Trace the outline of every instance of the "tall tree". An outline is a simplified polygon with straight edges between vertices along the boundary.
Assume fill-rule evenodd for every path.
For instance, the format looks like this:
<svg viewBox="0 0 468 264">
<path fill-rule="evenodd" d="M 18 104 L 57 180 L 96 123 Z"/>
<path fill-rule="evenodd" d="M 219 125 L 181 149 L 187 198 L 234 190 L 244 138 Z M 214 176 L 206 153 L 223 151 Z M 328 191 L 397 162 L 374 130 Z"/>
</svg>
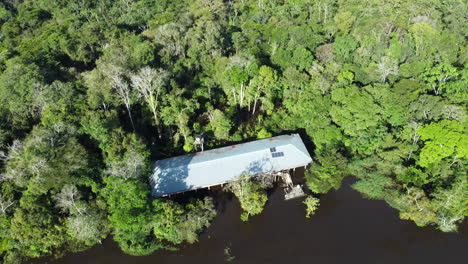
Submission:
<svg viewBox="0 0 468 264">
<path fill-rule="evenodd" d="M 116 91 L 119 98 L 125 106 L 127 110 L 130 120 L 133 131 L 135 128 L 131 112 L 132 97 L 133 93 L 132 92 L 131 87 L 123 77 L 119 70 L 115 70 L 117 71 L 109 76 L 111 78 L 112 82 L 112 86 L 115 90 Z"/>
<path fill-rule="evenodd" d="M 131 81 L 133 86 L 139 93 L 141 97 L 145 100 L 153 115 L 155 122 L 156 126 L 160 126 L 160 120 L 158 114 L 160 109 L 159 108 L 163 96 L 167 91 L 167 83 L 169 79 L 169 73 L 162 69 L 155 69 L 148 67 L 143 67 L 139 72 L 131 76 Z M 162 136 L 160 131 L 159 136 L 160 137 Z"/>
</svg>

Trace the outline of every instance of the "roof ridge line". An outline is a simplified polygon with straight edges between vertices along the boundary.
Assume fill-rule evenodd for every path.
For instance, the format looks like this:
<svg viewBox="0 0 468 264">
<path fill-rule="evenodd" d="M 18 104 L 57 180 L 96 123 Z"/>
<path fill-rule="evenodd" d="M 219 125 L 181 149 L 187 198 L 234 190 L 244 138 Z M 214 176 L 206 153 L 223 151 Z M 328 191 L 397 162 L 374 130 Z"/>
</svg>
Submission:
<svg viewBox="0 0 468 264">
<path fill-rule="evenodd" d="M 268 140 L 272 138 L 284 136 L 293 136 L 296 134 L 293 134 L 289 135 L 281 135 L 264 139 L 247 142 L 237 144 L 223 147 L 211 149 L 206 151 L 212 151 L 221 149 L 226 148 L 232 148 L 232 146 L 236 146 L 241 145 L 252 143 L 257 143 L 260 141 L 264 140 Z M 189 153 L 187 154 L 169 158 L 167 159 L 162 159 L 165 160 L 167 160 L 181 157 L 185 156 L 189 156 L 189 155 L 194 157 L 197 156 L 197 153 L 203 153 L 203 151 L 201 152 Z M 212 161 L 220 159 L 227 158 L 225 157 L 215 157 L 215 158 L 205 161 L 196 162 L 195 164 L 202 163 L 209 161 Z M 291 145 L 295 145 L 290 143 L 292 142 L 290 141 L 288 142 L 279 146 Z M 228 157 L 230 157 L 237 156 L 243 154 L 241 153 L 229 156 Z M 162 161 L 162 160 L 158 160 L 158 161 Z"/>
</svg>

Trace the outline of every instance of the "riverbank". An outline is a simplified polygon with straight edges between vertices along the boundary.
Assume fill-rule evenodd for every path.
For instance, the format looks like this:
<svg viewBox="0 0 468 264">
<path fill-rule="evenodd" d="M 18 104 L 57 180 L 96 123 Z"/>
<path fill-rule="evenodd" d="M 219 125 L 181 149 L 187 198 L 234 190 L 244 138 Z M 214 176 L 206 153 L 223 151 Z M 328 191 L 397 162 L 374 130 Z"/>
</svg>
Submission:
<svg viewBox="0 0 468 264">
<path fill-rule="evenodd" d="M 189 263 L 194 264 L 227 262 L 225 252 L 227 248 L 234 259 L 231 263 L 365 263 L 426 263 L 458 263 L 466 259 L 466 247 L 468 243 L 468 221 L 460 225 L 459 233 L 443 233 L 432 227 L 419 228 L 413 222 L 400 220 L 397 211 L 392 209 L 382 201 L 369 200 L 362 198 L 360 194 L 350 188 L 353 179 L 346 179 L 339 191 L 332 191 L 321 197 L 321 204 L 316 215 L 309 219 L 305 219 L 305 207 L 300 199 L 285 201 L 281 189 L 277 189 L 272 192 L 263 214 L 254 217 L 248 222 L 242 222 L 239 217 L 241 211 L 237 200 L 229 195 L 220 196 L 220 212 L 208 230 L 201 235 L 197 244 L 183 246 L 179 251 L 159 251 L 149 256 L 141 257 L 134 257 L 123 254 L 115 242 L 109 239 L 87 251 L 68 255 L 62 259 L 48 262 L 52 264 L 121 264 L 132 263 L 136 264 L 165 263 L 176 264 Z M 30 262 L 38 264 L 43 262 Z"/>
</svg>

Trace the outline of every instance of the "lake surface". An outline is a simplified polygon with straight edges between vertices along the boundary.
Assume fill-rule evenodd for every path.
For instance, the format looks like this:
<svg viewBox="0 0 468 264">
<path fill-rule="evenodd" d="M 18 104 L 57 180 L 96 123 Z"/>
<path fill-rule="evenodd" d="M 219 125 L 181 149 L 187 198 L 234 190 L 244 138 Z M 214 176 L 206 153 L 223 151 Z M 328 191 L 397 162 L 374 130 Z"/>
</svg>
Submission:
<svg viewBox="0 0 468 264">
<path fill-rule="evenodd" d="M 240 220 L 240 208 L 236 199 L 229 195 L 219 193 L 218 197 L 220 212 L 213 222 L 211 227 L 202 234 L 196 244 L 182 246 L 179 251 L 159 251 L 149 256 L 141 257 L 134 257 L 123 254 L 112 240 L 108 239 L 102 244 L 84 252 L 71 254 L 61 259 L 47 262 L 53 264 L 134 264 L 159 264 L 163 263 L 178 264 L 197 264 L 226 263 L 225 247 L 229 247 L 231 254 L 234 258 L 230 263 L 260 263 L 283 264 L 316 263 L 370 263 L 374 264 L 387 263 L 395 264 L 404 263 L 444 263 L 468 263 L 468 220 L 462 224 L 457 234 L 441 232 L 432 227 L 420 228 L 411 222 L 400 220 L 396 211 L 387 206 L 385 202 L 364 199 L 350 187 L 354 179 L 346 179 L 339 191 L 332 191 L 321 197 L 321 204 L 316 214 L 309 219 L 305 218 L 305 208 L 301 198 L 284 202 L 282 189 L 273 190 L 265 209 L 261 215 L 253 217 L 247 223 Z"/>
</svg>

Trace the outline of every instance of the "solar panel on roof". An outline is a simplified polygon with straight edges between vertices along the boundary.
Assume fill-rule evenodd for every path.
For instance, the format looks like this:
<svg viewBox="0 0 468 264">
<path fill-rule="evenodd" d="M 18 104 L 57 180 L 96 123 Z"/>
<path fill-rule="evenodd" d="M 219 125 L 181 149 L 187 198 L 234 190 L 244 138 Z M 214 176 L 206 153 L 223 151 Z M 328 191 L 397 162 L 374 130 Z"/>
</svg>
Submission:
<svg viewBox="0 0 468 264">
<path fill-rule="evenodd" d="M 284 156 L 284 152 L 276 152 L 272 153 L 272 156 L 273 158 L 278 157 L 283 157 Z"/>
</svg>

